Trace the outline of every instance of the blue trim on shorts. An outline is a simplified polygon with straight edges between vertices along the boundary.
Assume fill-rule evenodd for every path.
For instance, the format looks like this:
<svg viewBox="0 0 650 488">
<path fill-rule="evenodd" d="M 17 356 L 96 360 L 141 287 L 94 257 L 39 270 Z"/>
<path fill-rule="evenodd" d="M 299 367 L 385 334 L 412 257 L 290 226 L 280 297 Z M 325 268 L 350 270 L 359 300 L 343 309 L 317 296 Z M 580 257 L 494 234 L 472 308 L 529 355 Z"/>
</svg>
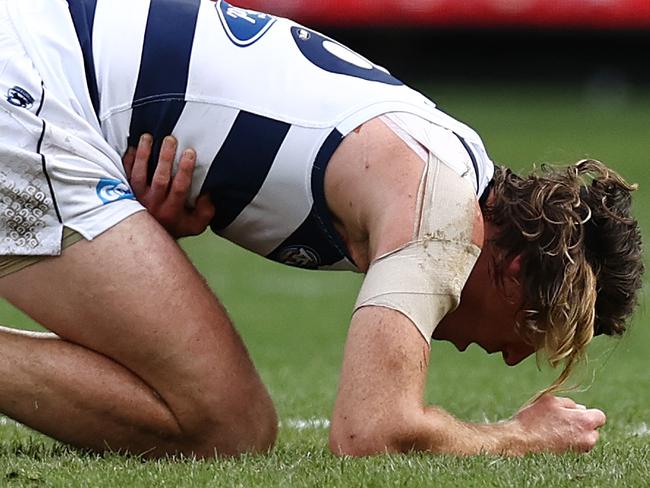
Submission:
<svg viewBox="0 0 650 488">
<path fill-rule="evenodd" d="M 41 81 L 41 98 L 39 106 L 35 114 L 39 118 L 44 104 L 45 94 L 45 90 L 44 83 L 45 82 Z"/>
<path fill-rule="evenodd" d="M 152 133 L 154 141 L 148 168 L 148 179 L 151 180 L 157 164 L 162 142 L 165 136 L 172 134 L 185 106 L 186 89 L 188 81 L 191 56 L 200 4 L 200 0 L 151 0 L 145 33 L 139 73 L 132 105 L 132 116 L 128 141 L 129 146 L 137 146 L 140 136 L 145 133 Z"/>
<path fill-rule="evenodd" d="M 46 165 L 46 160 L 45 156 L 41 151 L 42 145 L 45 135 L 47 127 L 45 120 L 40 119 L 42 120 L 42 130 L 37 146 L 36 151 L 41 157 L 42 170 L 46 178 L 51 195 L 53 203 L 59 223 L 63 223 L 56 198 L 54 190 Z"/>
<path fill-rule="evenodd" d="M 90 98 L 99 123 L 100 100 L 98 86 L 96 77 L 92 41 L 94 20 L 96 8 L 96 0 L 67 0 L 69 9 L 82 52 L 87 84 Z"/>
</svg>

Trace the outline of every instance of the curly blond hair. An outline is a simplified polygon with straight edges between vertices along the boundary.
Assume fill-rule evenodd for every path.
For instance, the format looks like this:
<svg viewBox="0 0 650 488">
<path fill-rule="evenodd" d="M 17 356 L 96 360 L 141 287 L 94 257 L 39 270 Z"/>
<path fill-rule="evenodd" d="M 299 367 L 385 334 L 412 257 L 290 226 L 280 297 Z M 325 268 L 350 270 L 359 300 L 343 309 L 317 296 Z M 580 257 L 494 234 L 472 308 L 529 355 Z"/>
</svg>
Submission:
<svg viewBox="0 0 650 488">
<path fill-rule="evenodd" d="M 489 204 L 483 203 L 483 215 L 498 229 L 490 244 L 497 250 L 497 258 L 493 264 L 496 278 L 502 282 L 504 266 L 519 255 L 521 260 L 521 272 L 518 278 L 523 290 L 523 319 L 518 325 L 520 334 L 544 356 L 552 367 L 565 365 L 560 375 L 543 393 L 554 391 L 563 385 L 580 359 L 584 357 L 586 347 L 595 334 L 620 335 L 626 330 L 626 322 L 635 308 L 644 270 L 642 259 L 642 241 L 637 221 L 631 216 L 631 194 L 637 187 L 628 183 L 614 171 L 596 160 L 584 160 L 563 168 L 545 165 L 528 176 L 521 176 L 504 167 L 496 167 Z"/>
</svg>

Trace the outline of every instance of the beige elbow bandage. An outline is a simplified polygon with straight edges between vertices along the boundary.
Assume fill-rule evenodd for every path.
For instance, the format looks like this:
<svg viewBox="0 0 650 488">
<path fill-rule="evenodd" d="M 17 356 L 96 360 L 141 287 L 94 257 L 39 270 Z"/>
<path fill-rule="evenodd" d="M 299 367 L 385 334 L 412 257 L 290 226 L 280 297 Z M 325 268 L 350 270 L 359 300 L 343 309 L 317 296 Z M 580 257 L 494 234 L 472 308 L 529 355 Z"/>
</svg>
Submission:
<svg viewBox="0 0 650 488">
<path fill-rule="evenodd" d="M 430 155 L 419 197 L 419 210 L 420 216 L 413 240 L 401 248 L 380 257 L 371 263 L 360 291 L 354 310 L 367 306 L 381 306 L 399 311 L 412 321 L 426 340 L 430 342 L 434 330 L 443 317 L 458 306 L 461 292 L 478 257 L 480 249 L 472 240 L 474 225 L 478 212 L 476 195 L 469 175 L 462 177 L 439 161 L 434 155 Z"/>
</svg>

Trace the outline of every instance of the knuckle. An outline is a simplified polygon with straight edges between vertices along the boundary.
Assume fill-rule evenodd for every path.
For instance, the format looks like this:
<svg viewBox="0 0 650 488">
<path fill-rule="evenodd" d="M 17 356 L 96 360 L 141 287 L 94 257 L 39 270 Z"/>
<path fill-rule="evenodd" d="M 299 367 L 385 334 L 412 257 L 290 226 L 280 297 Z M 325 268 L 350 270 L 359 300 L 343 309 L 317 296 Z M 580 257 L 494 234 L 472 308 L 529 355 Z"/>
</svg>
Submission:
<svg viewBox="0 0 650 488">
<path fill-rule="evenodd" d="M 139 160 L 148 159 L 149 156 L 151 151 L 151 147 L 149 143 L 145 143 L 141 142 L 137 147 L 136 152 L 135 150 L 136 159 Z"/>
<path fill-rule="evenodd" d="M 543 395 L 545 396 L 541 397 L 540 402 L 547 405 L 552 405 L 559 404 L 560 402 L 559 398 L 552 395 Z"/>
<path fill-rule="evenodd" d="M 593 428 L 593 424 L 592 419 L 588 416 L 590 415 L 579 415 L 576 422 L 579 427 L 583 430 L 589 430 Z"/>
<path fill-rule="evenodd" d="M 179 181 L 181 180 L 184 182 L 191 182 L 192 174 L 192 170 L 187 168 L 182 165 L 180 165 L 177 171 L 175 176 L 175 180 Z"/>
<path fill-rule="evenodd" d="M 183 153 L 183 156 L 179 163 L 179 170 L 191 174 L 194 168 L 195 164 L 195 163 L 194 159 L 190 159 L 186 153 Z"/>
<path fill-rule="evenodd" d="M 170 191 L 171 195 L 180 199 L 184 198 L 187 192 L 188 186 L 178 182 L 177 183 L 173 185 Z"/>
<path fill-rule="evenodd" d="M 200 205 L 196 207 L 195 212 L 196 214 L 201 216 L 206 217 L 212 216 L 215 212 L 215 208 L 211 205 Z"/>
<path fill-rule="evenodd" d="M 599 436 L 597 432 L 591 432 L 585 435 L 584 435 L 581 441 L 577 447 L 580 451 L 584 452 L 588 452 L 592 450 L 598 442 Z"/>
<path fill-rule="evenodd" d="M 177 168 L 175 174 L 175 179 L 181 179 L 187 181 L 191 181 L 192 179 L 192 168 L 188 168 L 181 162 Z"/>
<path fill-rule="evenodd" d="M 152 186 L 158 188 L 164 188 L 168 185 L 169 179 L 163 175 L 158 174 L 153 177 L 152 182 Z"/>
<path fill-rule="evenodd" d="M 591 427 L 595 429 L 600 427 L 604 425 L 606 420 L 603 415 L 601 415 L 595 414 L 595 415 L 591 417 L 589 422 Z"/>
</svg>

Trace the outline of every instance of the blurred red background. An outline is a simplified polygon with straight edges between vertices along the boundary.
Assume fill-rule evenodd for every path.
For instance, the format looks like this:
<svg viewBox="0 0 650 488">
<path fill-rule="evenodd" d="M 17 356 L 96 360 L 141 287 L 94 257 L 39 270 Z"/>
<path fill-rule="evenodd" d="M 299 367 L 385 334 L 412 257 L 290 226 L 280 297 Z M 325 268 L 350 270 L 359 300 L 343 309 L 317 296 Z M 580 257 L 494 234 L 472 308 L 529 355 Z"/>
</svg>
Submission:
<svg viewBox="0 0 650 488">
<path fill-rule="evenodd" d="M 257 9 L 288 17 L 310 24 L 341 27 L 362 26 L 431 26 L 462 27 L 528 27 L 551 28 L 643 29 L 650 28 L 650 0 L 319 0 L 235 0 L 231 3 L 238 6 Z"/>
<path fill-rule="evenodd" d="M 252 9 L 290 18 L 325 33 L 383 66 L 387 66 L 398 77 L 409 80 L 419 79 L 453 83 L 470 80 L 474 82 L 567 84 L 622 86 L 640 85 L 645 90 L 650 84 L 650 63 L 645 61 L 645 53 L 650 52 L 650 0 L 225 0 L 235 6 Z"/>
</svg>

